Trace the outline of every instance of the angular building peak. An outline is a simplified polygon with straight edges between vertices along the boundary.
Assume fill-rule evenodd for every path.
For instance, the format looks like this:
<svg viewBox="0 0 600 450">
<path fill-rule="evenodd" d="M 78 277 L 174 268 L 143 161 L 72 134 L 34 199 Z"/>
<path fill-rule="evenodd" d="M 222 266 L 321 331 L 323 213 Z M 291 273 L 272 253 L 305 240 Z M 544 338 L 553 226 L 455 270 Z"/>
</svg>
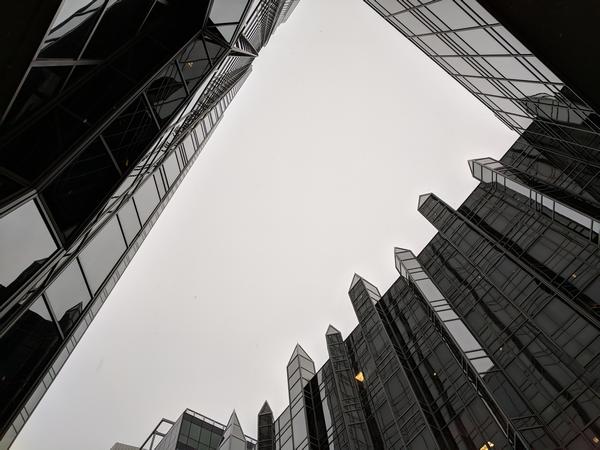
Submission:
<svg viewBox="0 0 600 450">
<path fill-rule="evenodd" d="M 272 414 L 272 411 L 269 404 L 268 405 L 268 401 L 265 401 L 259 412 L 259 415 Z"/>
<path fill-rule="evenodd" d="M 410 250 L 396 247 L 394 250 L 394 254 L 395 266 L 398 272 L 403 276 L 405 276 L 403 269 L 406 265 L 406 261 L 416 259 L 414 253 Z M 414 264 L 410 267 L 414 266 Z"/>
<path fill-rule="evenodd" d="M 288 363 L 288 365 L 299 355 L 311 361 L 312 363 L 312 359 L 300 345 L 301 344 L 297 343 L 292 354 Z"/>
<path fill-rule="evenodd" d="M 333 326 L 330 324 L 326 332 L 326 336 L 328 335 L 337 334 L 341 334 L 341 332 Z"/>
<path fill-rule="evenodd" d="M 422 207 L 422 206 L 426 201 L 432 194 L 433 193 L 424 193 L 426 194 L 421 194 L 418 199 L 418 209 Z"/>
<path fill-rule="evenodd" d="M 382 297 L 377 287 L 359 275 L 355 274 L 352 280 L 351 286 L 350 287 L 349 292 L 354 288 L 359 281 L 362 282 L 366 290 L 371 294 L 371 298 L 375 301 Z"/>
<path fill-rule="evenodd" d="M 352 281 L 349 289 L 351 290 L 359 281 L 363 280 L 363 278 L 357 274 L 355 273 L 352 279 Z"/>
<path fill-rule="evenodd" d="M 223 436 L 223 440 L 217 450 L 246 450 L 246 440 L 235 410 L 233 410 L 228 422 Z"/>
</svg>

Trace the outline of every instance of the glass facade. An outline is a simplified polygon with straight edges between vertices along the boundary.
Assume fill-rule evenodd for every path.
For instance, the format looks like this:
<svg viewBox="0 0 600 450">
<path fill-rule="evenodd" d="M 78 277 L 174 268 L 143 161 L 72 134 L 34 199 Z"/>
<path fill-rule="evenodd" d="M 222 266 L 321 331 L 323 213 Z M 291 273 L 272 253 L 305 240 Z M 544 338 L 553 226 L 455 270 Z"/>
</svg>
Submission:
<svg viewBox="0 0 600 450">
<path fill-rule="evenodd" d="M 318 371 L 303 347 L 296 345 L 287 367 L 289 405 L 275 418 L 266 402 L 259 413 L 257 450 L 336 449 L 566 449 L 600 449 L 600 321 L 598 304 L 600 296 L 600 248 L 597 235 L 598 216 L 590 206 L 585 191 L 575 192 L 574 172 L 557 173 L 561 167 L 554 162 L 550 171 L 542 155 L 531 164 L 523 163 L 532 155 L 530 146 L 520 138 L 499 161 L 487 157 L 469 161 L 470 172 L 481 183 L 456 211 L 434 194 L 423 194 L 418 201 L 418 210 L 439 231 L 418 255 L 407 249 L 395 248 L 395 263 L 400 276 L 383 296 L 370 282 L 355 274 L 348 293 L 359 323 L 346 339 L 331 324 L 324 335 L 329 358 Z M 552 180 L 563 180 L 570 193 L 553 184 Z"/>
<path fill-rule="evenodd" d="M 47 22 L 32 22 L 30 26 L 49 30 L 43 41 L 26 43 L 37 49 L 22 73 L 22 83 L 12 91 L 0 88 L 0 106 L 5 107 L 0 125 L 0 279 L 0 345 L 3 357 L 0 366 L 0 448 L 8 448 L 76 345 L 220 121 L 225 110 L 251 72 L 252 61 L 267 42 L 281 16 L 290 8 L 289 1 L 216 0 L 212 2 L 167 2 L 124 0 L 65 0 L 38 4 Z M 20 4 L 9 10 L 17 15 Z"/>
<path fill-rule="evenodd" d="M 143 450 L 256 450 L 257 441 L 249 436 L 244 435 L 234 410 L 226 426 L 190 409 L 186 409 L 182 415 L 174 422 L 163 418 L 140 447 L 134 447 Z"/>
<path fill-rule="evenodd" d="M 522 7 L 534 16 L 532 4 L 524 5 L 501 2 L 469 0 L 364 0 L 386 20 L 490 109 L 507 125 L 530 140 L 551 148 L 585 155 L 600 150 L 600 123 L 596 112 L 552 71 L 528 47 L 527 42 L 518 40 L 502 22 L 488 12 L 488 8 L 507 10 L 502 18 L 512 24 L 512 17 L 517 18 Z M 539 24 L 527 23 L 528 35 L 542 35 L 530 31 Z M 587 10 L 583 4 L 571 9 Z M 585 37 L 578 44 L 585 48 Z M 554 1 L 548 8 L 558 8 Z M 597 17 L 597 10 L 589 12 Z M 493 3 L 507 3 L 498 6 Z M 574 25 L 562 24 L 568 28 Z"/>
<path fill-rule="evenodd" d="M 329 358 L 319 370 L 304 349 L 297 344 L 286 367 L 289 405 L 276 418 L 266 401 L 257 416 L 257 441 L 244 434 L 234 410 L 226 426 L 187 409 L 175 422 L 163 419 L 140 448 L 147 450 L 453 449 L 600 449 L 600 143 L 598 114 L 584 97 L 554 74 L 577 72 L 550 68 L 491 13 L 488 2 L 472 0 L 364 0 L 521 136 L 500 160 L 485 157 L 468 162 L 478 186 L 457 210 L 432 193 L 418 197 L 418 210 L 438 232 L 418 255 L 407 249 L 395 248 L 395 263 L 400 276 L 384 294 L 358 274 L 353 277 L 348 294 L 359 324 L 346 339 L 331 325 L 324 334 Z M 297 4 L 297 0 L 230 0 L 198 3 L 191 12 L 157 1 L 137 10 L 121 36 L 109 32 L 131 3 L 96 0 L 86 3 L 64 0 L 60 9 L 48 12 L 48 30 L 5 109 L 0 136 L 7 149 L 0 162 L 0 230 L 4 237 L 0 263 L 0 347 L 4 356 L 0 366 L 0 403 L 4 448 L 8 446 L 62 366 L 198 154 L 250 70 L 251 61 Z M 33 162 L 30 154 L 42 145 L 49 150 Z M 94 91 L 100 95 L 82 102 L 81 94 Z M 119 88 L 107 92 L 106 79 Z M 89 187 L 76 181 L 89 175 Z M 156 36 L 167 37 L 158 49 Z M 15 245 L 23 250 L 13 259 Z"/>
<path fill-rule="evenodd" d="M 469 169 L 479 185 L 456 211 L 432 193 L 420 195 L 417 209 L 438 231 L 418 255 L 407 249 L 395 248 L 395 263 L 400 276 L 383 296 L 370 282 L 355 274 L 348 294 L 359 323 L 346 339 L 331 325 L 324 336 L 329 358 L 318 371 L 303 347 L 296 345 L 287 367 L 289 405 L 275 418 L 266 402 L 258 415 L 258 450 L 335 449 L 515 449 L 600 449 L 600 158 L 597 114 L 520 42 L 476 0 L 366 0 L 374 9 L 483 102 L 504 122 L 521 135 L 500 160 L 485 157 L 469 161 Z"/>
</svg>

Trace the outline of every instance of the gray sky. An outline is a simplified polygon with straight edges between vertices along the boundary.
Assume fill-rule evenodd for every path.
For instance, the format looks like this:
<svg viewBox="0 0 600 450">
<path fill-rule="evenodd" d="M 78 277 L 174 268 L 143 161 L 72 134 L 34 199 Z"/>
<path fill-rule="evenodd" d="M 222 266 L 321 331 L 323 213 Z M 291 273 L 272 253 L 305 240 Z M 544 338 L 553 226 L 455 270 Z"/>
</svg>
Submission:
<svg viewBox="0 0 600 450">
<path fill-rule="evenodd" d="M 288 21 L 280 27 L 255 63 L 253 73 L 225 113 L 224 119 L 58 377 L 15 443 L 13 449 L 108 450 L 116 440 L 139 446 L 161 417 L 175 419 L 187 406 L 224 423 L 234 407 L 247 434 L 256 435 L 256 414 L 266 398 L 277 416 L 287 403 L 285 366 L 296 342 L 301 343 L 319 367 L 326 359 L 325 331 L 330 322 L 347 335 L 357 323 L 346 292 L 355 271 L 385 291 L 396 277 L 392 247 L 400 246 L 419 251 L 434 234 L 434 228 L 415 210 L 419 193 L 434 192 L 456 207 L 476 184 L 469 174 L 467 158 L 502 155 L 516 137 L 475 99 L 360 0 L 302 0 Z"/>
</svg>

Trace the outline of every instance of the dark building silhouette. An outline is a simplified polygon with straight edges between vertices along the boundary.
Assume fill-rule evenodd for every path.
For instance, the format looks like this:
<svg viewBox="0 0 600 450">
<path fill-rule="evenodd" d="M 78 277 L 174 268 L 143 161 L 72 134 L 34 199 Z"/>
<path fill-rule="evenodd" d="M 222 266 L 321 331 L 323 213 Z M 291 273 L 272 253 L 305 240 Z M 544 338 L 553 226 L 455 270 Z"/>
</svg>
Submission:
<svg viewBox="0 0 600 450">
<path fill-rule="evenodd" d="M 447 0 L 365 0 L 371 7 L 480 100 L 520 136 L 500 160 L 485 157 L 469 161 L 470 173 L 480 183 L 457 210 L 432 193 L 419 196 L 418 210 L 438 231 L 418 255 L 407 249 L 395 248 L 395 263 L 400 276 L 383 295 L 370 283 L 356 274 L 348 291 L 359 325 L 345 338 L 331 325 L 324 334 L 329 358 L 318 371 L 305 350 L 297 345 L 287 366 L 289 405 L 271 421 L 271 409 L 263 406 L 258 415 L 258 449 L 481 449 L 596 449 L 600 447 L 600 158 L 598 69 L 594 25 L 600 18 L 600 10 L 594 2 L 529 1 Z"/>
<path fill-rule="evenodd" d="M 0 6 L 3 40 L 13 43 L 0 49 L 0 203 L 0 393 L 0 449 L 10 445 L 61 368 L 212 133 L 232 99 L 251 72 L 251 63 L 279 25 L 289 17 L 298 0 L 172 0 L 25 0 Z"/>
</svg>

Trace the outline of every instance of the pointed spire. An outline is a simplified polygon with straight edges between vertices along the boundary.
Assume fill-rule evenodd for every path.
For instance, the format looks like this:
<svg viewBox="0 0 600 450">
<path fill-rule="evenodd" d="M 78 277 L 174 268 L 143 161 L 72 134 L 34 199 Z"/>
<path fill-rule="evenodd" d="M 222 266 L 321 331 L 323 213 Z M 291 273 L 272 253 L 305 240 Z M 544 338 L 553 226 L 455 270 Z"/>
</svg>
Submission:
<svg viewBox="0 0 600 450">
<path fill-rule="evenodd" d="M 349 290 L 351 290 L 358 282 L 362 280 L 362 277 L 355 273 L 352 279 L 352 281 Z"/>
<path fill-rule="evenodd" d="M 223 440 L 217 450 L 246 450 L 246 440 L 235 410 L 233 410 L 228 422 L 223 436 Z"/>
<path fill-rule="evenodd" d="M 338 330 L 333 326 L 330 323 L 326 332 L 326 336 L 334 334 L 341 334 L 339 330 Z"/>
<path fill-rule="evenodd" d="M 431 193 L 427 193 L 419 196 L 418 201 L 418 207 L 417 209 L 421 208 L 423 205 L 432 194 Z"/>
<path fill-rule="evenodd" d="M 310 357 L 302 347 L 297 343 L 292 354 L 288 363 L 288 366 L 292 361 L 293 359 L 300 355 L 309 360 L 312 362 L 312 360 Z"/>
<path fill-rule="evenodd" d="M 271 414 L 271 415 L 273 414 L 271 409 L 270 406 L 267 401 L 265 401 L 259 412 L 259 415 Z"/>
<path fill-rule="evenodd" d="M 359 281 L 361 282 L 368 293 L 371 300 L 375 303 L 382 297 L 377 287 L 372 284 L 366 280 L 362 277 L 356 274 L 355 273 L 349 290 L 349 294 Z"/>
</svg>

